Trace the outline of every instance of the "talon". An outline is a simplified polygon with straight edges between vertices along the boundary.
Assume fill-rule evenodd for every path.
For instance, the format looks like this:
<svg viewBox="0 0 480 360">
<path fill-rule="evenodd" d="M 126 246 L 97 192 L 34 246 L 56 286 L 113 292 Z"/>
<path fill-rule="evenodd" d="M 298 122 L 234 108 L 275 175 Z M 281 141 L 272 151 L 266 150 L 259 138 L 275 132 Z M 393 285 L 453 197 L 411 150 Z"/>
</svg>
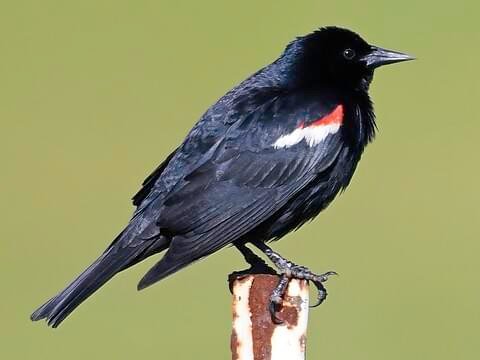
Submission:
<svg viewBox="0 0 480 360">
<path fill-rule="evenodd" d="M 332 275 L 338 276 L 339 274 L 335 271 L 329 271 L 327 272 L 323 275 L 330 276 L 334 276 Z"/>
<path fill-rule="evenodd" d="M 325 288 L 322 283 L 322 282 L 313 281 L 314 284 L 317 289 L 317 301 L 314 305 L 310 305 L 311 308 L 314 308 L 318 306 L 323 303 L 327 296 L 327 292 Z"/>
<path fill-rule="evenodd" d="M 321 282 L 319 283 L 325 282 L 328 280 L 329 276 L 338 275 L 338 273 L 334 271 L 329 271 L 320 275 L 314 276 L 314 281 Z"/>
<path fill-rule="evenodd" d="M 283 299 L 285 293 L 289 282 L 289 278 L 286 274 L 282 274 L 279 281 L 277 285 L 273 291 L 270 297 L 269 309 L 271 317 L 273 323 L 278 324 L 282 324 L 284 320 L 277 318 L 276 314 L 280 309 Z"/>
<path fill-rule="evenodd" d="M 271 317 L 271 319 L 273 323 L 278 325 L 283 324 L 284 321 L 278 317 L 276 315 L 280 308 L 281 303 L 278 303 L 271 299 L 269 305 L 269 310 Z"/>
</svg>

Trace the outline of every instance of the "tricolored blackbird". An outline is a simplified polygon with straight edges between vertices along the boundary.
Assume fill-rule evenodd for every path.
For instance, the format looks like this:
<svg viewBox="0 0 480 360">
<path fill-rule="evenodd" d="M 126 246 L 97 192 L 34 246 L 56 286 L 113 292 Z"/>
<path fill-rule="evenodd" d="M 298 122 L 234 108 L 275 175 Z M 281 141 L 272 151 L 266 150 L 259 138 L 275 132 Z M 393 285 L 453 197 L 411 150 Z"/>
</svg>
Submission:
<svg viewBox="0 0 480 360">
<path fill-rule="evenodd" d="M 82 302 L 117 273 L 155 254 L 166 250 L 165 254 L 137 285 L 142 289 L 230 244 L 236 246 L 253 266 L 257 261 L 245 244 L 251 244 L 263 252 L 281 272 L 281 279 L 270 300 L 270 309 L 273 317 L 290 278 L 300 278 L 312 281 L 318 289 L 318 304 L 325 298 L 326 292 L 322 284 L 334 271 L 318 275 L 285 259 L 265 244 L 271 240 L 277 240 L 319 214 L 350 181 L 365 147 L 374 137 L 376 127 L 373 109 L 368 93 L 375 67 L 413 59 L 408 55 L 370 45 L 354 32 L 336 27 L 325 27 L 291 42 L 280 57 L 271 64 L 258 71 L 226 94 L 207 110 L 183 141 L 145 181 L 133 200 L 136 209 L 131 220 L 100 257 L 62 291 L 32 313 L 31 320 L 45 319 L 51 327 L 56 327 Z"/>
</svg>

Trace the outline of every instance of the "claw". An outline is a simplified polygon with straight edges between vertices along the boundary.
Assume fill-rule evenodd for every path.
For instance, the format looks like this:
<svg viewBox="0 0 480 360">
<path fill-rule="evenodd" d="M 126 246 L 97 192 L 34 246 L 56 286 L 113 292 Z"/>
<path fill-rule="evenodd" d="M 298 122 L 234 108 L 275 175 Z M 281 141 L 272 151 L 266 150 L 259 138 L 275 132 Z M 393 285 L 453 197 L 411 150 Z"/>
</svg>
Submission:
<svg viewBox="0 0 480 360">
<path fill-rule="evenodd" d="M 276 314 L 280 309 L 280 303 L 275 302 L 273 299 L 271 299 L 269 305 L 269 310 L 271 317 L 273 323 L 277 325 L 283 324 L 284 321 L 282 319 L 278 318 Z"/>
<path fill-rule="evenodd" d="M 323 282 L 313 281 L 314 284 L 317 289 L 317 301 L 314 305 L 310 305 L 311 308 L 314 308 L 318 306 L 323 303 L 327 296 L 327 292 L 325 288 L 322 283 Z"/>
<path fill-rule="evenodd" d="M 326 277 L 334 275 L 336 276 L 340 275 L 335 271 L 329 271 L 324 274 L 324 275 L 328 276 Z"/>
<path fill-rule="evenodd" d="M 283 296 L 284 296 L 288 286 L 289 278 L 287 274 L 282 274 L 279 281 L 277 285 L 273 291 L 270 297 L 269 310 L 272 320 L 272 322 L 278 325 L 283 323 L 283 320 L 278 318 L 276 314 L 280 309 L 283 300 Z"/>
<path fill-rule="evenodd" d="M 325 288 L 322 283 L 328 280 L 329 276 L 336 275 L 338 275 L 338 273 L 334 271 L 329 271 L 325 273 L 317 276 L 316 275 L 316 279 L 312 281 L 315 286 L 316 287 L 318 292 L 317 295 L 317 302 L 313 305 L 309 306 L 312 308 L 316 307 L 323 303 L 327 296 L 327 292 Z"/>
<path fill-rule="evenodd" d="M 319 275 L 315 276 L 313 280 L 314 281 L 321 283 L 325 282 L 328 280 L 329 276 L 338 275 L 338 273 L 334 271 L 329 271 Z"/>
</svg>

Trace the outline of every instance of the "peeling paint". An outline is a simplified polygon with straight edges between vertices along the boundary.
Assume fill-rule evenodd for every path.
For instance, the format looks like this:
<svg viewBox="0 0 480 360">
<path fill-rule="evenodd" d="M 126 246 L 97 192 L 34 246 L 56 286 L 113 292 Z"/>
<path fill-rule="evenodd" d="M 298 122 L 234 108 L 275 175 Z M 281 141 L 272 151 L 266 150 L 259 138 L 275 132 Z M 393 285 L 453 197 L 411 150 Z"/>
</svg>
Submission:
<svg viewBox="0 0 480 360">
<path fill-rule="evenodd" d="M 253 359 L 253 350 L 252 329 L 251 316 L 248 301 L 249 293 L 253 282 L 253 278 L 247 277 L 235 281 L 233 285 L 233 300 L 232 307 L 233 319 L 231 341 L 232 360 Z"/>
<path fill-rule="evenodd" d="M 233 327 L 231 339 L 232 360 L 305 360 L 306 333 L 308 318 L 309 289 L 308 282 L 303 280 L 294 280 L 290 281 L 284 301 L 277 316 L 283 320 L 283 324 L 273 324 L 268 308 L 270 295 L 279 281 L 279 277 L 275 275 L 258 274 L 245 276 L 233 282 Z"/>
</svg>

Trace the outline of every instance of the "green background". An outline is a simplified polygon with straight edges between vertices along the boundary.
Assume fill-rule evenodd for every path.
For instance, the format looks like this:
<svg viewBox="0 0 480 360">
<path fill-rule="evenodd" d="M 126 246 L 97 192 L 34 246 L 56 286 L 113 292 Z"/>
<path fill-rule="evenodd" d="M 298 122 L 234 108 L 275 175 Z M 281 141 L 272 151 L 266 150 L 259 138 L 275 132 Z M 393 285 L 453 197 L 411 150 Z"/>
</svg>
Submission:
<svg viewBox="0 0 480 360">
<path fill-rule="evenodd" d="M 329 300 L 310 315 L 308 350 L 310 359 L 477 359 L 480 316 L 478 187 L 480 178 L 478 147 L 480 85 L 478 67 L 480 53 L 477 2 L 397 1 L 241 1 L 35 1 L 0 1 L 0 287 L 0 359 L 229 359 L 230 297 L 226 284 L 227 273 L 244 265 L 234 249 L 226 249 L 139 294 L 134 288 L 155 258 L 117 276 L 81 307 L 56 331 L 41 323 L 31 323 L 28 318 L 33 309 L 64 286 L 103 250 L 127 221 L 133 209 L 129 200 L 145 176 L 175 147 L 206 108 L 231 87 L 262 66 L 274 60 L 291 39 L 323 25 L 335 24 L 355 29 L 372 43 L 417 55 L 418 61 L 379 69 L 370 91 L 376 105 L 379 130 L 377 140 L 368 148 L 348 191 L 315 221 L 274 246 L 286 256 L 319 271 L 335 269 L 342 275 L 328 282 Z"/>
</svg>

